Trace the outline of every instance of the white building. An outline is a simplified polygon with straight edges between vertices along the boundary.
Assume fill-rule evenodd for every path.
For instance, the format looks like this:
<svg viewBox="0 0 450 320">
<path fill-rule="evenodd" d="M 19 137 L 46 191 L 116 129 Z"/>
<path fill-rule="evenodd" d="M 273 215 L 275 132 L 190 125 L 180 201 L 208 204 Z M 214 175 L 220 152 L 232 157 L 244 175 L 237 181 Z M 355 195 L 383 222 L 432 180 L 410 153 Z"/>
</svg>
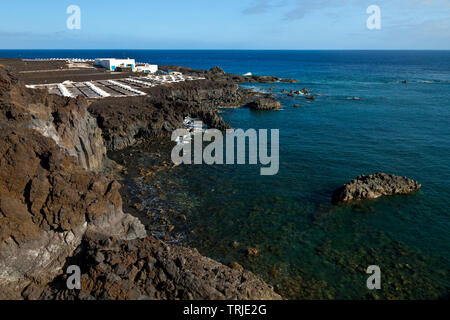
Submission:
<svg viewBox="0 0 450 320">
<path fill-rule="evenodd" d="M 125 59 L 105 58 L 96 58 L 94 62 L 94 66 L 99 66 L 107 69 L 111 71 L 115 71 L 116 67 L 131 67 L 134 71 L 135 67 L 136 63 L 135 64 L 135 59 Z"/>
<path fill-rule="evenodd" d="M 146 64 L 137 64 L 134 71 L 140 72 L 153 73 L 157 72 L 158 70 L 158 65 Z"/>
</svg>

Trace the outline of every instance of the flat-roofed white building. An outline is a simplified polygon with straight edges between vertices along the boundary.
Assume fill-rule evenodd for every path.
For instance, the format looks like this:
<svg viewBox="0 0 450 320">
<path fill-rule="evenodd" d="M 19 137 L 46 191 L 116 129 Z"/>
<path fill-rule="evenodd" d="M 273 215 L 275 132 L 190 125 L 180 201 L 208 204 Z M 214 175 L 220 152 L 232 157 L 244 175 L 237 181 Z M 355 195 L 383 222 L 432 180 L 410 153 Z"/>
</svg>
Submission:
<svg viewBox="0 0 450 320">
<path fill-rule="evenodd" d="M 140 72 L 153 73 L 157 72 L 158 70 L 158 65 L 146 64 L 137 64 L 134 71 Z"/>
<path fill-rule="evenodd" d="M 95 59 L 94 64 L 95 66 L 99 66 L 107 69 L 114 72 L 117 67 L 131 67 L 134 71 L 135 67 L 136 63 L 135 64 L 135 59 L 128 59 L 104 58 L 99 58 Z"/>
</svg>

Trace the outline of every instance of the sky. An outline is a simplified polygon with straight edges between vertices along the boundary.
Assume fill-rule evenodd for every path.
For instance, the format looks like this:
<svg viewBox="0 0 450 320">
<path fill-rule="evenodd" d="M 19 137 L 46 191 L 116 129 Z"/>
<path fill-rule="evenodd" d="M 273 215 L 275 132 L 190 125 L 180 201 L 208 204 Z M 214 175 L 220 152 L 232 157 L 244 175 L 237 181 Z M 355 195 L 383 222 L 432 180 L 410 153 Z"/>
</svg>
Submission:
<svg viewBox="0 0 450 320">
<path fill-rule="evenodd" d="M 0 49 L 294 49 L 419 49 L 450 50 L 450 0 L 221 0 L 130 0 L 126 1 L 104 0 L 35 0 L 2 1 L 0 25 Z M 369 30 L 365 24 L 370 15 L 366 11 L 371 4 L 380 7 L 381 29 Z M 70 15 L 66 11 L 71 4 L 80 7 L 80 29 L 68 29 L 66 22 Z"/>
</svg>

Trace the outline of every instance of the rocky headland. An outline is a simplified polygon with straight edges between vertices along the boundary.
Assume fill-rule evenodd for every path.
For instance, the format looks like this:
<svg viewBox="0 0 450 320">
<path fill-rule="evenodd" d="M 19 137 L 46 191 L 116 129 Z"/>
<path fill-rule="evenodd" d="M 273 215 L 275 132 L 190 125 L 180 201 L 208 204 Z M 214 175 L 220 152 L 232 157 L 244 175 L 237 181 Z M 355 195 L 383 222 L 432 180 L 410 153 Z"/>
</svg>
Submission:
<svg viewBox="0 0 450 320">
<path fill-rule="evenodd" d="M 0 134 L 3 142 L 0 151 L 0 299 L 139 299 L 281 299 L 270 286 L 248 271 L 232 269 L 217 262 L 202 256 L 194 249 L 171 245 L 149 236 L 140 220 L 124 211 L 122 205 L 121 186 L 111 174 L 119 166 L 107 157 L 106 151 L 119 150 L 155 136 L 166 136 L 188 116 L 201 118 L 208 126 L 223 129 L 229 127 L 217 113 L 217 106 L 244 105 L 253 96 L 225 76 L 218 81 L 209 79 L 152 88 L 149 96 L 91 101 L 81 98 L 68 98 L 49 94 L 45 90 L 27 89 L 15 74 L 0 66 Z M 65 267 L 72 264 L 79 265 L 83 274 L 80 291 L 68 291 L 65 285 Z"/>
<path fill-rule="evenodd" d="M 169 70 L 181 72 L 187 75 L 203 77 L 209 80 L 218 81 L 230 81 L 236 83 L 271 83 L 280 82 L 295 83 L 299 80 L 291 79 L 284 79 L 273 76 L 268 76 L 252 75 L 248 76 L 244 75 L 228 74 L 223 69 L 218 66 L 213 67 L 209 70 L 204 70 L 194 69 L 187 67 L 176 66 L 172 65 L 166 66 L 160 66 L 160 70 L 167 71 Z"/>
</svg>

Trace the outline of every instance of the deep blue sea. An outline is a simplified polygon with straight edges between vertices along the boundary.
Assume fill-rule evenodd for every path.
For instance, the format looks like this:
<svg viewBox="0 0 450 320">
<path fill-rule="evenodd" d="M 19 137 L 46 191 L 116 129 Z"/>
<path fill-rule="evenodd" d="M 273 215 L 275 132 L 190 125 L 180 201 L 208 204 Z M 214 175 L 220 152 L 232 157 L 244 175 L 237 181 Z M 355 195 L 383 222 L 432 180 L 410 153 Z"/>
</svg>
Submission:
<svg viewBox="0 0 450 320">
<path fill-rule="evenodd" d="M 280 130 L 280 170 L 276 176 L 259 176 L 259 166 L 183 166 L 178 169 L 193 206 L 189 213 L 190 228 L 195 231 L 188 241 L 201 252 L 224 263 L 236 261 L 265 279 L 287 298 L 340 299 L 363 298 L 435 298 L 448 297 L 450 280 L 450 51 L 141 51 L 128 50 L 100 51 L 0 51 L 0 56 L 32 58 L 59 57 L 93 58 L 102 56 L 127 57 L 157 64 L 172 64 L 204 69 L 219 65 L 228 73 L 248 73 L 298 79 L 300 83 L 246 84 L 242 86 L 268 92 L 270 88 L 283 105 L 282 111 L 256 112 L 246 109 L 223 109 L 222 116 L 234 128 L 272 128 Z M 423 188 L 416 194 L 389 197 L 334 207 L 329 199 L 334 189 L 361 174 L 375 173 L 381 171 L 406 176 L 418 180 Z M 377 264 L 381 270 L 381 290 L 369 291 L 366 286 L 366 267 Z M 289 97 L 280 90 L 298 90 L 305 87 L 317 95 L 315 102 L 300 97 Z M 255 258 L 248 258 L 245 253 L 246 247 L 257 247 L 261 254 Z M 230 245 L 235 240 L 239 243 L 238 249 Z M 362 100 L 349 100 L 351 96 Z"/>
</svg>

